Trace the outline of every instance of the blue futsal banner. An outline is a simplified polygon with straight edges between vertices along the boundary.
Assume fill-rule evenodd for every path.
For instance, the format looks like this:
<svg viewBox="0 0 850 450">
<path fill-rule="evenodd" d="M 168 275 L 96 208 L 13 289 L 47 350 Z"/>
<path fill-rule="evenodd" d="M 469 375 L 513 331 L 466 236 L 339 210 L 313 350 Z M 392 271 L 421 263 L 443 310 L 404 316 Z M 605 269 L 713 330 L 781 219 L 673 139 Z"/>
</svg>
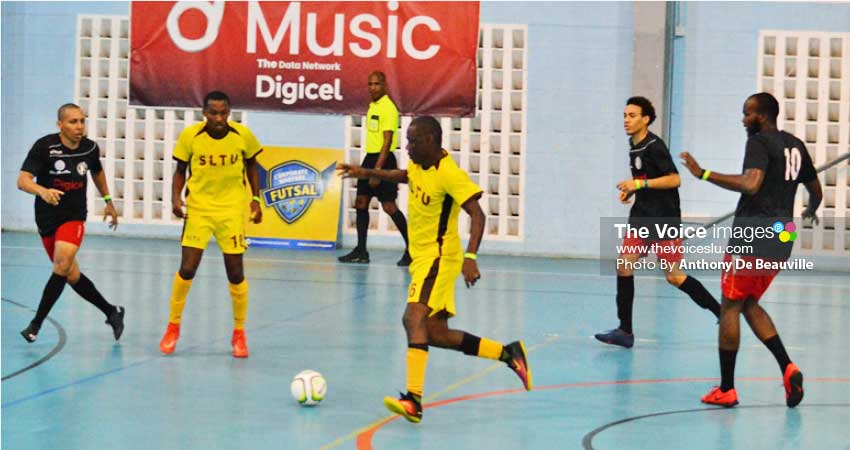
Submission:
<svg viewBox="0 0 850 450">
<path fill-rule="evenodd" d="M 259 224 L 248 223 L 246 235 L 250 246 L 302 249 L 335 249 L 337 237 L 342 184 L 339 177 L 334 176 L 337 162 L 342 160 L 344 152 L 340 150 L 291 147 L 264 147 L 264 151 L 258 156 L 261 206 L 264 220 Z"/>
</svg>

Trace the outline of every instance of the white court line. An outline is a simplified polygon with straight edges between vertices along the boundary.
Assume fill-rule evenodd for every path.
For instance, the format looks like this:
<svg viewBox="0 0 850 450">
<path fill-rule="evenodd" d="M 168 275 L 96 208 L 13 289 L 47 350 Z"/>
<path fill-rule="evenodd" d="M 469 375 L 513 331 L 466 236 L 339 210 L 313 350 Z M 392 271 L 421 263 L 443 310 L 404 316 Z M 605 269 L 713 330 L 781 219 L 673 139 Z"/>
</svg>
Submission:
<svg viewBox="0 0 850 450">
<path fill-rule="evenodd" d="M 542 275 L 600 278 L 606 278 L 610 276 L 592 273 L 556 272 L 551 271 L 486 269 L 482 273 L 489 274 L 509 274 Z M 295 260 L 271 258 L 244 257 L 245 261 L 267 262 L 302 266 L 306 264 L 322 266 L 340 266 L 340 263 L 305 260 Z M 180 258 L 181 254 L 166 254 L 130 251 L 86 249 L 83 253 L 146 256 Z M 815 287 L 826 287 L 821 283 L 808 284 L 804 283 L 791 283 L 773 282 L 771 286 L 804 287 L 808 286 Z M 388 269 L 400 269 L 395 265 L 369 263 L 361 265 L 345 265 L 352 268 L 363 266 L 361 268 L 374 267 Z M 43 251 L 43 247 L 21 246 L 3 246 L 2 249 L 31 250 Z M 642 279 L 666 280 L 665 276 L 649 275 L 638 275 Z M 847 285 L 828 286 L 841 288 L 848 287 Z M 585 260 L 589 262 L 594 262 L 594 260 Z"/>
</svg>

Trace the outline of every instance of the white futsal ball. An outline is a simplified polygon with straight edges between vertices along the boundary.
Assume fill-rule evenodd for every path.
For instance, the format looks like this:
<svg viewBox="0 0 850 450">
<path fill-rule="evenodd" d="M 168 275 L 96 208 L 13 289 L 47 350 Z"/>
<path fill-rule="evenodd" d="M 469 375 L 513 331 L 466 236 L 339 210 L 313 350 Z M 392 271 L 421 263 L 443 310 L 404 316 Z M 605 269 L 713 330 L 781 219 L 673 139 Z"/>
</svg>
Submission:
<svg viewBox="0 0 850 450">
<path fill-rule="evenodd" d="M 311 406 L 316 405 L 324 399 L 327 391 L 327 383 L 323 376 L 318 372 L 311 370 L 304 370 L 296 375 L 291 382 L 291 392 L 294 399 L 302 405 Z"/>
</svg>

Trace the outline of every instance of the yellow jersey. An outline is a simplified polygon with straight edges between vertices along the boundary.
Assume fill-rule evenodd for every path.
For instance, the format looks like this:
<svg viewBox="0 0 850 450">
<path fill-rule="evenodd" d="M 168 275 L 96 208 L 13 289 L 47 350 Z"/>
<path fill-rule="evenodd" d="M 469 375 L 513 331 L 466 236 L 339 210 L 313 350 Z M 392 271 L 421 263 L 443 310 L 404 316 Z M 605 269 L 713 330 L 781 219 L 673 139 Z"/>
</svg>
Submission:
<svg viewBox="0 0 850 450">
<path fill-rule="evenodd" d="M 388 95 L 385 95 L 375 102 L 370 102 L 366 119 L 366 153 L 380 153 L 382 147 L 384 142 L 384 131 L 393 131 L 393 136 L 389 151 L 392 152 L 397 148 L 398 144 L 399 113 L 397 108 Z"/>
<path fill-rule="evenodd" d="M 412 258 L 447 256 L 451 257 L 460 257 L 463 252 L 458 231 L 458 217 L 462 204 L 483 190 L 471 180 L 467 173 L 460 169 L 451 156 L 443 149 L 443 156 L 437 166 L 433 166 L 425 170 L 419 165 L 409 161 L 407 172 L 409 191 L 408 199 L 409 233 L 409 250 Z"/>
<path fill-rule="evenodd" d="M 256 157 L 262 150 L 260 143 L 248 127 L 234 122 L 228 122 L 230 129 L 222 139 L 214 139 L 205 130 L 205 121 L 186 127 L 181 133 L 173 151 L 173 157 L 178 160 L 189 163 L 190 174 L 187 183 L 187 213 L 208 216 L 225 216 L 237 214 L 246 208 L 245 171 L 245 160 Z"/>
</svg>

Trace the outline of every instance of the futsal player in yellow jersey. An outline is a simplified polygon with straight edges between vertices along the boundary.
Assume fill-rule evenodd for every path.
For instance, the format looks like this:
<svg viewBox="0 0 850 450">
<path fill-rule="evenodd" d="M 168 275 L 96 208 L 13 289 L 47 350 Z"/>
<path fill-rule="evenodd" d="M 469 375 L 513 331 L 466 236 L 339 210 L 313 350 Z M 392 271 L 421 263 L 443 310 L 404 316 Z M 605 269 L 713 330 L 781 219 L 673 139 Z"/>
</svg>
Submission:
<svg viewBox="0 0 850 450">
<path fill-rule="evenodd" d="M 431 116 L 414 118 L 407 131 L 407 148 L 411 162 L 406 170 L 367 169 L 356 165 L 338 164 L 342 176 L 362 179 L 375 177 L 409 185 L 408 203 L 410 251 L 412 262 L 409 269 L 411 280 L 403 322 L 407 335 L 407 393 L 401 394 L 400 398 L 387 397 L 383 400 L 387 408 L 414 423 L 422 419 L 422 398 L 429 346 L 458 350 L 468 355 L 503 361 L 518 375 L 527 391 L 532 389 L 532 377 L 523 341 L 516 341 L 506 345 L 461 331 L 448 328 L 448 319 L 455 315 L 454 288 L 456 277 L 462 273 L 468 288 L 480 278 L 476 254 L 483 234 L 485 217 L 478 202 L 482 191 L 441 147 L 442 130 L 438 121 Z M 471 216 L 471 231 L 466 253 L 463 252 L 458 230 L 458 217 L 461 207 Z"/>
<path fill-rule="evenodd" d="M 214 90 L 205 97 L 203 111 L 206 121 L 189 126 L 182 131 L 173 152 L 177 164 L 172 183 L 172 207 L 174 215 L 185 219 L 182 240 L 182 256 L 179 270 L 174 277 L 168 326 L 160 344 L 161 353 L 173 354 L 180 332 L 181 316 L 192 281 L 210 238 L 214 236 L 224 255 L 224 262 L 233 306 L 234 326 L 231 343 L 233 357 L 245 357 L 249 355 L 244 331 L 248 302 L 248 284 L 244 277 L 242 256 L 247 247 L 245 239 L 245 178 L 249 183 L 253 197 L 250 203 L 251 220 L 258 224 L 262 219 L 259 199 L 258 168 L 256 157 L 262 150 L 258 140 L 246 126 L 228 120 L 230 112 L 230 101 L 226 94 Z M 182 192 L 185 185 L 187 189 L 185 214 L 183 208 Z M 186 172 L 188 167 L 190 175 L 187 183 Z"/>
</svg>

